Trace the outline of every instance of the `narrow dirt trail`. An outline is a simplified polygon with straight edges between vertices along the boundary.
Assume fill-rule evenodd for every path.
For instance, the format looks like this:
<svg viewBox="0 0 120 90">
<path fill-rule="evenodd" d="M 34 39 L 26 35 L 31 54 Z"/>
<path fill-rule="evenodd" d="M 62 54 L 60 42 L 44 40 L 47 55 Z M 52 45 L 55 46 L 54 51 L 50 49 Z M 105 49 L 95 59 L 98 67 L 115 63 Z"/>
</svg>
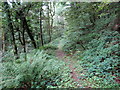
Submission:
<svg viewBox="0 0 120 90">
<path fill-rule="evenodd" d="M 58 57 L 60 59 L 64 60 L 64 61 L 70 69 L 72 71 L 70 73 L 71 77 L 74 81 L 75 82 L 76 82 L 78 87 L 82 87 L 82 85 L 80 85 L 80 79 L 78 79 L 79 77 L 78 73 L 76 72 L 76 68 L 74 68 L 74 66 L 73 62 L 70 62 L 72 61 L 68 59 L 66 55 L 62 50 L 58 49 L 57 51 L 56 49 L 56 57 Z"/>
<path fill-rule="evenodd" d="M 66 64 L 66 66 L 68 66 L 71 72 L 70 71 L 70 75 L 71 79 L 73 79 L 75 83 L 76 83 L 78 88 L 92 88 L 89 86 L 84 86 L 86 87 L 82 86 L 82 84 L 84 81 L 79 78 L 82 78 L 83 76 L 79 74 L 81 73 L 77 72 L 76 63 L 76 62 L 73 61 L 75 60 L 72 60 L 71 56 L 66 55 L 62 49 L 63 46 L 61 40 L 58 45 L 58 49 L 56 51 L 56 57 L 59 59 L 63 60 Z M 81 74 L 83 74 L 82 72 Z"/>
</svg>

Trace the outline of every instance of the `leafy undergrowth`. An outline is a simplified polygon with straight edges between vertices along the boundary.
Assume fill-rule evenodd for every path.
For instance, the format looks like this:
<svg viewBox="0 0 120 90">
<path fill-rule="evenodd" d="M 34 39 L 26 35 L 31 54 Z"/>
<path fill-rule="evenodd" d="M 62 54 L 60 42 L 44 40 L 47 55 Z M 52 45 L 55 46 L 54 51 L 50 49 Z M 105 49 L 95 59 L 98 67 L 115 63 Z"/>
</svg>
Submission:
<svg viewBox="0 0 120 90">
<path fill-rule="evenodd" d="M 59 42 L 61 39 L 61 37 L 60 37 L 58 38 L 57 38 L 52 41 L 47 45 L 50 45 L 56 47 L 58 47 L 59 43 Z"/>
<path fill-rule="evenodd" d="M 119 65 L 120 60 L 119 55 L 120 57 L 119 44 L 120 40 L 119 35 L 118 33 L 113 31 L 114 32 L 102 32 L 99 38 L 91 40 L 91 43 L 90 41 L 88 45 L 87 43 L 88 48 L 87 50 L 77 51 L 73 55 L 74 60 L 76 60 L 76 64 L 79 64 L 83 69 L 77 71 L 82 72 L 84 72 L 83 77 L 82 79 L 86 82 L 88 81 L 90 83 L 85 83 L 84 85 L 89 85 L 93 88 L 120 88 L 120 71 L 120 63 Z"/>
<path fill-rule="evenodd" d="M 69 74 L 70 72 L 69 68 L 64 65 L 66 64 L 62 61 L 58 60 L 54 57 L 54 58 L 47 54 L 43 51 L 38 50 L 34 50 L 27 54 L 27 58 L 25 61 L 24 56 L 25 55 L 21 55 L 20 59 L 16 60 L 9 60 L 4 62 L 3 60 L 2 64 L 3 66 L 1 70 L 0 71 L 2 75 L 2 82 L 0 82 L 0 86 L 2 86 L 2 88 L 62 88 L 75 87 L 75 86 L 72 79 L 71 79 Z"/>
<path fill-rule="evenodd" d="M 57 45 L 52 44 L 54 45 L 49 44 L 45 44 L 47 45 L 42 46 L 38 49 L 43 50 L 44 50 L 44 52 L 52 57 L 53 55 L 53 58 L 55 54 L 55 50 L 59 49 L 55 46 Z"/>
</svg>

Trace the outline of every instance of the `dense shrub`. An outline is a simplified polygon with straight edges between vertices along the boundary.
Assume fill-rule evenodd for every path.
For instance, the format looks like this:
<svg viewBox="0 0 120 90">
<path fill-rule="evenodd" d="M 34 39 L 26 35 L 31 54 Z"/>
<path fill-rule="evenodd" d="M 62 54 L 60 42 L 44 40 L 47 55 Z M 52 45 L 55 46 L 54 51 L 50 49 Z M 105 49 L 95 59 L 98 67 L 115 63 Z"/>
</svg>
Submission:
<svg viewBox="0 0 120 90">
<path fill-rule="evenodd" d="M 75 32 L 77 33 L 73 32 L 70 32 L 70 34 L 68 34 L 62 39 L 65 39 L 65 42 L 63 46 L 63 50 L 66 52 L 67 52 L 74 51 L 72 52 L 76 51 L 83 50 L 87 49 L 86 43 L 87 45 L 89 41 L 90 42 L 93 38 L 97 36 L 98 38 L 99 35 L 95 33 L 89 33 L 83 34 L 82 31 L 78 30 L 80 31 Z"/>
<path fill-rule="evenodd" d="M 59 48 L 57 47 L 53 44 L 54 45 L 50 44 L 45 44 L 47 45 L 42 46 L 38 49 L 43 50 L 49 55 L 50 55 L 54 56 L 55 54 L 55 50 L 57 50 Z"/>
<path fill-rule="evenodd" d="M 64 62 L 60 61 L 57 60 L 57 59 L 50 56 L 46 54 L 42 51 L 36 50 L 38 51 L 31 51 L 31 53 L 27 54 L 27 61 L 24 60 L 23 56 L 18 60 L 13 60 L 10 62 L 3 62 L 2 65 L 2 69 L 0 71 L 2 72 L 0 72 L 2 76 L 2 83 L 1 81 L 0 86 L 2 86 L 2 88 L 42 88 L 40 87 L 44 88 L 59 87 L 71 87 L 71 82 L 69 75 L 69 69 L 66 67 L 65 66 Z"/>
<path fill-rule="evenodd" d="M 55 47 L 58 47 L 59 43 L 60 43 L 61 37 L 59 37 L 55 39 L 48 44 L 51 45 Z"/>
<path fill-rule="evenodd" d="M 42 46 L 38 49 L 45 50 L 49 50 L 47 49 L 51 50 L 49 49 L 53 50 L 56 50 L 58 48 L 52 45 L 48 45 L 50 44 L 43 46 Z"/>
</svg>

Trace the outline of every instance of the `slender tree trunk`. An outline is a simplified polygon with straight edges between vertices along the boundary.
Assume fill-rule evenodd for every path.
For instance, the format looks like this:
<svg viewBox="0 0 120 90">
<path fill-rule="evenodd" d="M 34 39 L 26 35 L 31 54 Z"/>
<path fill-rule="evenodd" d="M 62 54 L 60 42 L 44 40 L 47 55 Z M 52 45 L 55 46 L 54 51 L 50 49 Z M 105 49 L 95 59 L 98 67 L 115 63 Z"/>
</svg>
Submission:
<svg viewBox="0 0 120 90">
<path fill-rule="evenodd" d="M 34 45 L 34 48 L 37 48 L 36 43 L 32 34 L 32 32 L 29 28 L 28 23 L 27 25 L 27 21 L 25 17 L 23 17 L 23 24 L 25 28 L 23 28 L 27 30 L 26 31 L 28 34 L 31 40 L 33 45 Z"/>
<path fill-rule="evenodd" d="M 6 38 L 5 33 L 6 32 L 2 31 L 2 52 L 4 53 L 6 50 L 6 46 L 5 42 Z"/>
<path fill-rule="evenodd" d="M 50 14 L 49 16 L 50 11 L 49 6 L 49 1 L 47 5 L 48 9 L 48 14 L 47 12 L 48 16 L 48 23 L 47 24 L 48 28 L 47 26 L 49 38 L 49 42 L 51 42 L 51 32 L 50 19 Z"/>
<path fill-rule="evenodd" d="M 51 23 L 50 28 L 51 26 L 50 30 L 52 34 L 53 31 L 52 28 L 53 30 L 53 17 L 55 14 L 55 6 L 52 1 L 51 3 L 50 1 L 50 8 L 53 10 L 50 10 L 51 19 Z M 51 36 L 51 38 L 52 38 L 52 37 Z"/>
<path fill-rule="evenodd" d="M 36 47 L 37 49 L 36 43 L 32 34 L 32 32 L 29 28 L 26 18 L 22 11 L 20 11 L 18 15 L 20 15 L 20 19 L 22 24 L 22 26 L 24 30 L 22 31 L 26 32 L 24 31 L 25 29 L 28 34 L 29 38 L 30 38 L 32 43 L 35 49 Z M 24 39 L 24 36 L 23 37 Z M 24 41 L 23 42 L 24 44 Z"/>
<path fill-rule="evenodd" d="M 21 32 L 19 30 L 18 33 L 19 37 L 18 35 L 19 39 L 20 42 L 22 46 L 23 44 L 23 40 L 21 38 Z"/>
<path fill-rule="evenodd" d="M 24 51 L 25 55 L 26 56 L 24 57 L 26 62 L 27 58 L 26 47 L 25 34 L 25 28 L 26 28 L 23 21 L 22 14 L 20 14 L 21 25 L 22 27 L 22 31 L 21 33 L 18 27 L 18 30 L 17 30 L 19 34 L 19 39 L 21 43 L 21 46 L 22 44 Z M 22 40 L 21 38 L 22 35 Z"/>
<path fill-rule="evenodd" d="M 40 34 L 39 32 L 40 36 L 41 44 L 43 46 L 44 45 L 43 41 L 43 37 L 42 28 L 42 2 L 41 4 L 40 9 L 39 13 L 40 11 Z"/>
<path fill-rule="evenodd" d="M 8 26 L 11 31 L 12 38 L 12 42 L 14 47 L 14 54 L 18 56 L 18 54 L 17 45 L 15 41 L 14 30 L 12 21 L 11 16 L 9 9 L 10 8 L 7 2 L 4 2 L 5 7 L 5 11 L 7 15 Z"/>
<path fill-rule="evenodd" d="M 25 30 L 23 28 L 22 37 L 24 50 L 25 54 L 26 52 L 26 47 L 25 36 Z"/>
<path fill-rule="evenodd" d="M 25 35 L 25 28 L 24 24 L 21 13 L 20 16 L 22 29 L 22 32 L 20 32 L 20 30 L 18 30 L 19 32 L 19 40 L 21 43 L 24 49 L 24 53 L 26 53 L 26 48 Z M 21 35 L 22 33 L 22 38 L 21 40 Z"/>
</svg>

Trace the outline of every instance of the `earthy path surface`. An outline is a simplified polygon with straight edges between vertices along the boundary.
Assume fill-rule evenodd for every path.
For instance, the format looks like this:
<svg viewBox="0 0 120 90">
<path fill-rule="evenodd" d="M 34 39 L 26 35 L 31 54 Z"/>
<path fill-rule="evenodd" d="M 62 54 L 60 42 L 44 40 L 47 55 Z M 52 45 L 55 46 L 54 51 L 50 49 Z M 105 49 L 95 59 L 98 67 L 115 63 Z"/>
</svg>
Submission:
<svg viewBox="0 0 120 90">
<path fill-rule="evenodd" d="M 58 57 L 60 59 L 64 60 L 64 61 L 70 69 L 71 71 L 70 76 L 71 74 L 71 78 L 75 81 L 73 82 L 76 82 L 78 87 L 82 87 L 80 84 L 80 79 L 78 79 L 79 77 L 78 73 L 76 71 L 76 67 L 75 69 L 74 65 L 72 61 L 68 59 L 66 55 L 62 50 L 58 49 L 56 52 L 56 57 Z"/>
</svg>

